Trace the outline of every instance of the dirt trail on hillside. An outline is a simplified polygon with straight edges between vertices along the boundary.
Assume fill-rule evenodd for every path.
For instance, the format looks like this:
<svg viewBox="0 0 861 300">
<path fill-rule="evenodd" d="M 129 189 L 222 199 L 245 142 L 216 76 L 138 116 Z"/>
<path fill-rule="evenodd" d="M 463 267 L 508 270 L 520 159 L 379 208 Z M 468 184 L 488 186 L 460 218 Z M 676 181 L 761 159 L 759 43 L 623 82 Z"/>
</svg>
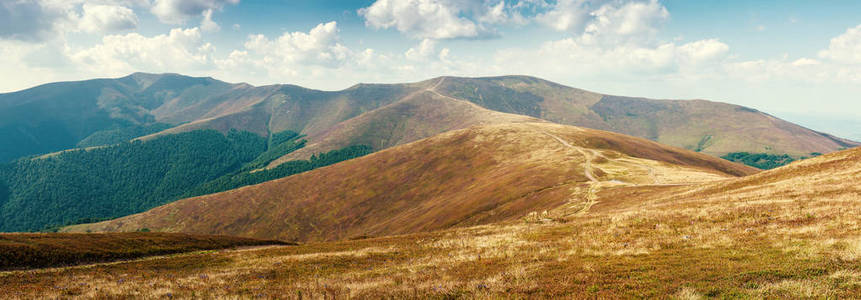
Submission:
<svg viewBox="0 0 861 300">
<path fill-rule="evenodd" d="M 543 132 L 554 139 L 567 148 L 576 150 L 584 156 L 585 160 L 584 174 L 589 180 L 589 187 L 585 197 L 586 201 L 585 206 L 573 215 L 581 215 L 586 214 L 597 201 L 598 197 L 597 194 L 597 190 L 601 182 L 594 176 L 592 163 L 596 156 L 601 156 L 596 151 L 589 149 L 585 150 L 580 147 L 576 147 L 559 137 L 547 132 Z"/>
<path fill-rule="evenodd" d="M 583 175 L 589 180 L 589 187 L 584 197 L 586 201 L 583 207 L 571 215 L 582 215 L 587 213 L 598 201 L 598 197 L 597 192 L 603 187 L 609 185 L 616 185 L 635 186 L 640 185 L 614 179 L 605 181 L 599 180 L 595 175 L 595 171 L 594 162 L 597 157 L 607 161 L 611 161 L 615 160 L 602 155 L 598 150 L 580 147 L 572 145 L 560 137 L 547 132 L 542 132 L 551 137 L 564 146 L 577 151 L 585 158 Z M 646 164 L 640 163 L 633 161 L 625 160 L 624 163 L 645 169 L 653 182 L 646 185 L 663 186 L 679 186 L 687 184 L 666 184 L 660 183 L 657 177 L 655 168 Z"/>
<path fill-rule="evenodd" d="M 559 137 L 546 132 L 544 133 L 553 138 L 563 145 L 569 148 L 577 151 L 582 154 L 585 158 L 585 166 L 584 175 L 592 182 L 599 182 L 599 180 L 594 176 L 593 171 L 592 162 L 596 156 L 598 156 L 597 152 L 591 150 L 591 155 L 589 154 L 583 149 L 579 147 L 575 147 Z"/>
</svg>

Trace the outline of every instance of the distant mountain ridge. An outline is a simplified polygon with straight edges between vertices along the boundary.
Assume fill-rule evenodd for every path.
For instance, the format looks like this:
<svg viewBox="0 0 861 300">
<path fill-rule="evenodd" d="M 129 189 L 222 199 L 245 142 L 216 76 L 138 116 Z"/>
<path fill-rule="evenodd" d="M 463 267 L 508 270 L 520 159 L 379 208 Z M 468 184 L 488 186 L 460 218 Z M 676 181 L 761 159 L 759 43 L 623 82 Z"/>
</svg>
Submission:
<svg viewBox="0 0 861 300">
<path fill-rule="evenodd" d="M 292 85 L 253 86 L 246 84 L 230 84 L 215 79 L 168 74 L 135 73 L 125 77 L 48 84 L 17 92 L 0 94 L 0 161 L 72 148 L 92 135 L 135 126 L 154 128 L 151 124 L 166 124 L 170 128 L 149 137 L 199 129 L 214 129 L 224 132 L 234 128 L 263 135 L 288 130 L 308 135 L 309 146 L 277 161 L 275 165 L 294 159 L 306 159 L 313 154 L 338 149 L 349 144 L 367 144 L 378 150 L 413 141 L 447 131 L 482 124 L 544 120 L 552 122 L 613 131 L 654 140 L 666 144 L 718 156 L 733 152 L 770 153 L 803 156 L 813 152 L 825 153 L 860 145 L 856 142 L 807 129 L 758 111 L 740 106 L 701 100 L 656 100 L 598 94 L 527 76 L 509 76 L 478 78 L 441 77 L 414 83 L 394 84 L 360 84 L 341 91 L 320 91 Z M 148 132 L 133 128 L 122 132 Z"/>
<path fill-rule="evenodd" d="M 195 78 L 172 74 L 152 74 L 136 73 L 119 79 L 96 79 L 84 81 L 52 83 L 13 93 L 0 94 L 0 161 L 7 161 L 22 156 L 52 152 L 76 147 L 78 143 L 96 132 L 163 122 L 173 124 L 195 120 L 204 115 L 190 113 L 188 109 L 159 114 L 158 109 L 173 99 L 193 99 L 202 98 L 206 95 L 223 93 L 237 86 L 208 78 Z M 186 117 L 176 117 L 177 113 Z"/>
</svg>

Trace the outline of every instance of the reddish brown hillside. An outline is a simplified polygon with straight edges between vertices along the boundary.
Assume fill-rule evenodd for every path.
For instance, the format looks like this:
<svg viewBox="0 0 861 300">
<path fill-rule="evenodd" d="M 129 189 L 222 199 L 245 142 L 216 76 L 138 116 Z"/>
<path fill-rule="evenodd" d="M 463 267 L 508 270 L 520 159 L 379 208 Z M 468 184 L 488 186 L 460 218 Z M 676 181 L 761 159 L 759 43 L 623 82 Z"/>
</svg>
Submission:
<svg viewBox="0 0 861 300">
<path fill-rule="evenodd" d="M 308 136 L 310 144 L 306 147 L 281 158 L 271 163 L 270 168 L 290 160 L 307 158 L 314 154 L 338 149 L 351 145 L 367 145 L 379 150 L 411 142 L 445 132 L 477 125 L 522 122 L 543 122 L 542 120 L 522 115 L 503 113 L 486 109 L 469 102 L 445 96 L 430 90 L 424 90 L 412 94 L 394 103 L 382 107 L 336 125 L 328 130 L 315 133 Z"/>
<path fill-rule="evenodd" d="M 110 221 L 66 228 L 71 231 L 132 231 L 144 228 L 160 231 L 219 234 L 297 240 L 334 240 L 366 235 L 374 236 L 426 231 L 513 219 L 564 205 L 588 207 L 597 185 L 662 184 L 708 181 L 757 172 L 751 168 L 685 150 L 665 146 L 646 140 L 608 132 L 546 123 L 520 123 L 482 126 L 450 132 L 307 173 L 223 193 L 182 200 L 139 214 Z"/>
</svg>

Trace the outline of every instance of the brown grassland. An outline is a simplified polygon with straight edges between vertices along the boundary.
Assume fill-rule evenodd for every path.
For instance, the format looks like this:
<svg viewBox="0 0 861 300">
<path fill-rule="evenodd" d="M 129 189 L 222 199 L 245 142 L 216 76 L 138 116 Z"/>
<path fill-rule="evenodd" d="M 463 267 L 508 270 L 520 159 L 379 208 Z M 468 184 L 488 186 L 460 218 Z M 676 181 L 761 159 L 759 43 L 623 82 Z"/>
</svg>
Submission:
<svg viewBox="0 0 861 300">
<path fill-rule="evenodd" d="M 81 297 L 92 298 L 268 298 L 316 299 L 341 298 L 660 298 L 692 299 L 709 298 L 849 299 L 861 296 L 861 149 L 848 150 L 798 162 L 785 167 L 737 178 L 728 174 L 746 175 L 754 172 L 734 165 L 712 165 L 712 160 L 666 148 L 650 148 L 646 142 L 616 143 L 612 135 L 593 136 L 555 125 L 520 124 L 513 128 L 493 126 L 448 133 L 435 142 L 453 140 L 476 141 L 498 140 L 503 157 L 535 163 L 536 168 L 546 163 L 563 164 L 565 196 L 555 206 L 520 206 L 532 212 L 477 225 L 459 224 L 446 228 L 423 227 L 430 231 L 371 238 L 307 243 L 300 246 L 202 252 L 113 264 L 0 273 L 0 297 L 13 299 Z M 340 166 L 354 173 L 367 166 L 361 159 L 382 160 L 404 154 L 396 151 L 428 142 L 424 140 L 309 173 L 318 181 Z M 543 150 L 520 153 L 532 161 L 504 151 L 513 141 L 503 137 L 509 129 L 524 137 L 524 144 L 511 145 L 514 150 L 529 145 Z M 502 171 L 481 174 L 510 185 L 529 178 L 507 179 Z M 277 182 L 298 184 L 294 176 Z M 478 155 L 491 155 L 476 147 Z"/>
<path fill-rule="evenodd" d="M 111 261 L 202 250 L 231 248 L 245 246 L 278 245 L 287 245 L 285 242 L 225 236 L 199 235 L 172 233 L 140 233 L 95 233 L 89 234 L 77 233 L 24 233 L 0 234 L 0 270 L 9 270 L 31 268 L 55 267 Z"/>
<path fill-rule="evenodd" d="M 674 184 L 707 181 L 754 173 L 754 169 L 702 154 L 665 146 L 650 141 L 602 131 L 545 123 L 518 123 L 475 127 L 450 132 L 303 174 L 221 193 L 182 200 L 139 214 L 100 223 L 71 226 L 66 231 L 136 231 L 144 227 L 157 231 L 229 235 L 295 241 L 338 240 L 361 236 L 380 236 L 421 232 L 519 219 L 530 212 L 549 210 L 561 205 L 587 207 L 599 186 L 622 186 L 642 184 Z"/>
</svg>

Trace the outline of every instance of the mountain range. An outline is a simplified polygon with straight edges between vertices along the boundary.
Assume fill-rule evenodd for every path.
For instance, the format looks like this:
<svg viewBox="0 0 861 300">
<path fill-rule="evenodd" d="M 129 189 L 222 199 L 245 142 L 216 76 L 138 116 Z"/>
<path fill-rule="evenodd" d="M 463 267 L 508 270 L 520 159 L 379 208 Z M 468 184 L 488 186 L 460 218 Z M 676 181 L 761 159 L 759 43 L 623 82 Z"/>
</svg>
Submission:
<svg viewBox="0 0 861 300">
<path fill-rule="evenodd" d="M 611 131 L 649 139 L 665 144 L 717 156 L 733 152 L 787 154 L 797 157 L 855 147 L 859 143 L 801 127 L 756 110 L 740 106 L 701 100 L 661 100 L 605 95 L 569 87 L 532 77 L 516 76 L 477 78 L 442 77 L 414 83 L 398 84 L 360 84 L 341 91 L 320 91 L 292 85 L 275 85 L 256 87 L 246 84 L 230 84 L 210 78 L 189 77 L 175 74 L 154 74 L 136 73 L 122 78 L 52 83 L 17 92 L 0 94 L 0 161 L 80 147 L 108 144 L 142 136 L 146 138 L 199 129 L 213 129 L 225 132 L 231 129 L 253 132 L 263 136 L 288 130 L 308 135 L 308 147 L 274 162 L 271 167 L 292 159 L 309 157 L 313 154 L 338 149 L 351 144 L 362 144 L 380 150 L 448 131 L 482 124 L 544 121 Z"/>
<path fill-rule="evenodd" d="M 813 131 L 751 108 L 701 100 L 659 100 L 603 95 L 524 76 L 477 78 L 442 77 L 408 84 L 361 84 L 342 91 L 318 91 L 290 85 L 253 86 L 171 74 L 135 74 L 122 78 L 51 84 L 0 96 L 4 161 L 0 166 L 0 231 L 63 231 L 54 233 L 0 235 L 0 255 L 8 266 L 31 268 L 142 257 L 131 261 L 32 271 L 12 271 L 0 278 L 0 292 L 26 298 L 78 296 L 100 298 L 147 297 L 256 297 L 294 295 L 298 298 L 495 298 L 499 297 L 548 298 L 855 298 L 861 294 L 861 230 L 856 213 L 861 209 L 861 149 L 856 142 Z M 232 245 L 268 245 L 261 247 L 215 250 Z M 166 256 L 152 255 L 211 249 Z"/>
<path fill-rule="evenodd" d="M 120 217 L 141 212 L 184 198 L 216 193 L 300 173 L 348 159 L 429 138 L 452 131 L 498 125 L 525 132 L 501 137 L 512 143 L 529 132 L 518 124 L 532 128 L 561 124 L 601 130 L 608 136 L 613 132 L 633 136 L 624 139 L 613 134 L 616 146 L 634 143 L 634 137 L 713 156 L 735 153 L 732 157 L 755 166 L 777 166 L 797 158 L 857 146 L 855 142 L 810 130 L 749 108 L 704 100 L 659 100 L 603 95 L 525 76 L 474 78 L 441 77 L 413 83 L 399 84 L 360 84 L 341 91 L 319 91 L 292 85 L 254 86 L 172 74 L 136 73 L 122 78 L 48 84 L 0 96 L 0 159 L 18 161 L 0 166 L 0 230 L 33 230 Z M 298 222 L 291 231 L 273 233 L 279 237 L 301 240 L 341 238 L 332 227 L 313 234 L 298 216 L 278 216 Z M 365 224 L 339 234 L 372 235 L 395 233 Z M 221 233 L 244 234 L 268 223 L 262 222 Z M 466 150 L 455 143 L 441 141 L 437 147 Z M 752 170 L 726 172 L 725 165 L 720 171 L 734 176 L 750 174 Z M 479 222 L 465 217 L 446 221 L 459 224 Z M 298 205 L 285 198 L 280 210 Z M 165 228 L 167 223 L 142 225 L 138 227 Z M 711 158 L 712 167 L 726 163 L 718 158 Z M 760 157 L 777 157 L 779 161 L 760 161 Z M 424 225 L 392 227 L 426 229 Z M 413 200 L 436 203 L 433 197 Z M 413 150 L 401 150 L 400 156 L 407 156 Z M 331 220 L 332 224 L 343 222 L 340 217 Z M 363 179 L 381 174 L 365 173 Z M 512 218 L 525 211 L 507 214 Z M 664 161 L 650 156 L 641 158 Z M 379 202 L 373 196 L 366 201 Z"/>
</svg>

